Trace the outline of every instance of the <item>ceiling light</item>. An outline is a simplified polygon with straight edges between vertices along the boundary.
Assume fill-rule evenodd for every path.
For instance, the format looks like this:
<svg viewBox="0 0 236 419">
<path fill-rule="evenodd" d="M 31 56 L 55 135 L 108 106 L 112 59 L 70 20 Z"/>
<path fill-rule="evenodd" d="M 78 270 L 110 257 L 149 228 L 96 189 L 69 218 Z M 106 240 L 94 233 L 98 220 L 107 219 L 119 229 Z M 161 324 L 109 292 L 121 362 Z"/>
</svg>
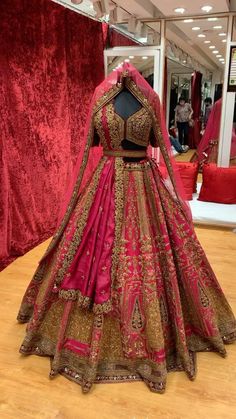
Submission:
<svg viewBox="0 0 236 419">
<path fill-rule="evenodd" d="M 198 37 L 201 38 L 205 38 L 207 36 L 203 34 L 199 34 Z"/>
<path fill-rule="evenodd" d="M 214 49 L 216 47 L 214 46 L 209 46 L 209 49 Z"/>
<path fill-rule="evenodd" d="M 220 25 L 216 25 L 218 26 L 213 26 L 213 29 L 222 29 L 222 26 Z"/>
<path fill-rule="evenodd" d="M 183 60 L 184 65 L 186 62 L 186 60 Z"/>
<path fill-rule="evenodd" d="M 187 9 L 183 8 L 180 7 L 173 10 L 177 13 L 183 14 L 186 10 Z"/>
<path fill-rule="evenodd" d="M 205 40 L 204 43 L 207 44 L 211 43 L 211 41 L 207 40 Z"/>
<path fill-rule="evenodd" d="M 216 21 L 219 19 L 215 17 L 211 17 L 211 18 L 206 19 L 209 21 Z"/>
<path fill-rule="evenodd" d="M 226 39 L 225 39 L 221 41 L 224 43 L 226 43 Z"/>
<path fill-rule="evenodd" d="M 130 54 L 129 59 L 133 59 L 134 57 L 135 56 L 131 55 Z"/>
<path fill-rule="evenodd" d="M 124 62 L 130 62 L 130 59 L 125 59 Z"/>
<path fill-rule="evenodd" d="M 196 31 L 200 30 L 200 27 L 195 26 L 197 27 L 192 27 L 192 30 Z"/>
<path fill-rule="evenodd" d="M 202 7 L 201 6 L 201 10 L 207 13 L 209 13 L 212 9 L 214 7 L 207 5 Z"/>
<path fill-rule="evenodd" d="M 226 33 L 220 33 L 217 35 L 222 36 L 226 36 Z"/>
<path fill-rule="evenodd" d="M 218 50 L 214 50 L 213 52 L 212 50 L 213 54 L 218 54 L 220 52 Z"/>
<path fill-rule="evenodd" d="M 143 56 L 142 59 L 145 60 L 149 58 L 147 56 Z"/>
<path fill-rule="evenodd" d="M 220 58 L 219 61 L 223 62 L 224 60 L 224 58 Z"/>
<path fill-rule="evenodd" d="M 215 56 L 218 58 L 221 58 L 222 56 L 223 55 L 219 54 Z"/>
<path fill-rule="evenodd" d="M 193 21 L 193 19 L 186 19 L 185 18 L 184 23 L 192 23 Z"/>
</svg>

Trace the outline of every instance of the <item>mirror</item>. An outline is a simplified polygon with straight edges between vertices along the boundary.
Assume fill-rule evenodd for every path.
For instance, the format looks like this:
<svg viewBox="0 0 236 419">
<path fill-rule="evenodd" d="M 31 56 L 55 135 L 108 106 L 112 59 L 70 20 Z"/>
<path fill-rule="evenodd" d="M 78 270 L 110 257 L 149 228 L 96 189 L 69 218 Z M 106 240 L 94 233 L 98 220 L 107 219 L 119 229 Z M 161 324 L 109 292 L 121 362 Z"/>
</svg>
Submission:
<svg viewBox="0 0 236 419">
<path fill-rule="evenodd" d="M 140 72 L 143 76 L 150 84 L 157 93 L 159 93 L 161 81 L 160 78 L 160 73 L 159 69 L 160 65 L 160 54 L 159 47 L 116 47 L 105 50 L 104 53 L 105 70 L 106 76 L 124 62 L 131 62 Z"/>
<path fill-rule="evenodd" d="M 198 19 L 193 18 L 183 19 L 172 19 L 166 23 L 166 44 L 167 66 L 166 75 L 167 79 L 166 100 L 166 105 L 167 125 L 170 130 L 175 123 L 175 134 L 180 143 L 190 149 L 186 153 L 176 153 L 176 159 L 187 161 L 196 158 L 196 151 L 200 143 L 204 137 L 207 121 L 211 108 L 217 100 L 221 98 L 224 75 L 224 71 L 226 47 L 226 38 L 228 18 L 224 17 L 209 17 Z M 219 141 L 220 129 L 220 124 L 218 120 L 218 133 L 213 133 L 218 137 L 214 139 Z M 183 98 L 182 105 L 184 104 L 185 110 L 178 104 L 180 97 Z M 214 150 L 214 159 L 217 163 L 217 151 Z M 212 162 L 213 156 L 209 156 Z M 207 149 L 209 144 L 205 144 Z M 192 108 L 193 114 L 190 113 Z"/>
<path fill-rule="evenodd" d="M 125 56 L 121 56 L 109 57 L 108 60 L 108 74 L 110 73 L 121 65 L 125 62 L 129 62 L 133 64 L 139 71 L 148 82 L 153 88 L 154 78 L 154 57 L 152 56 L 144 56 L 146 55 L 139 56 L 129 55 L 128 58 Z"/>
</svg>

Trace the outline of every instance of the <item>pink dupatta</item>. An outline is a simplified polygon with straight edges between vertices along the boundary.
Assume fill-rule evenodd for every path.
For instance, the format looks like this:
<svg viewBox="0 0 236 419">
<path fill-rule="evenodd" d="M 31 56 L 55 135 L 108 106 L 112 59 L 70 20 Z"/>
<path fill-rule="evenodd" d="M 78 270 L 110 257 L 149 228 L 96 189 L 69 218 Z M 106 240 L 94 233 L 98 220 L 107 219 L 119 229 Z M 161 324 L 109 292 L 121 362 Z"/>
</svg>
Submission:
<svg viewBox="0 0 236 419">
<path fill-rule="evenodd" d="M 87 182 L 92 176 L 97 167 L 103 153 L 103 148 L 100 146 L 93 147 L 94 131 L 94 116 L 101 105 L 109 95 L 110 90 L 120 83 L 123 77 L 130 77 L 144 97 L 145 104 L 148 108 L 152 116 L 154 133 L 155 137 L 160 149 L 158 165 L 159 165 L 161 174 L 167 187 L 172 195 L 177 199 L 184 210 L 188 218 L 191 219 L 191 212 L 188 204 L 185 198 L 184 190 L 177 166 L 173 156 L 161 104 L 158 96 L 134 66 L 128 63 L 125 63 L 114 71 L 96 88 L 92 99 L 84 132 L 84 139 L 83 146 L 78 157 L 70 183 L 60 209 L 58 220 L 58 228 L 43 258 L 44 259 L 55 246 L 58 242 L 66 226 L 80 194 Z M 152 147 L 150 146 L 148 152 L 149 156 L 152 157 Z"/>
</svg>

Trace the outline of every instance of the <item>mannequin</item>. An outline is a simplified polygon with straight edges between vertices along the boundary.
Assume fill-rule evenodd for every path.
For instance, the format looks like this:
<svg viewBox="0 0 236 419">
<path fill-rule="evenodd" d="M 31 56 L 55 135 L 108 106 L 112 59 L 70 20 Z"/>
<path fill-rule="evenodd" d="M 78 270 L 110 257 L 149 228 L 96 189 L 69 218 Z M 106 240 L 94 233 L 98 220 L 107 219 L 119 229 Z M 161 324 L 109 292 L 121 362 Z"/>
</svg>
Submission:
<svg viewBox="0 0 236 419">
<path fill-rule="evenodd" d="M 115 97 L 114 102 L 115 111 L 126 121 L 130 116 L 140 110 L 142 107 L 141 103 L 136 99 L 128 89 L 124 87 L 122 91 Z M 127 150 L 131 149 L 140 150 L 145 150 L 145 147 L 135 144 L 131 141 L 124 139 L 122 142 L 122 148 L 126 149 Z M 140 158 L 129 158 L 127 157 L 122 159 L 127 162 L 139 161 L 142 159 Z"/>
<path fill-rule="evenodd" d="M 125 120 L 140 109 L 142 108 L 142 106 L 140 102 L 133 96 L 131 92 L 126 89 L 128 88 L 124 88 L 115 98 L 115 109 L 118 114 Z"/>
<path fill-rule="evenodd" d="M 114 105 L 115 111 L 125 122 L 132 115 L 139 111 L 142 107 L 142 105 L 135 97 L 125 86 L 124 81 L 123 82 L 123 88 L 121 92 L 117 94 L 114 98 Z M 121 143 L 123 150 L 146 150 L 146 147 L 136 144 L 129 140 L 125 138 Z M 142 158 L 136 157 L 123 157 L 124 162 L 138 162 L 142 160 Z M 98 145 L 100 140 L 98 135 L 95 131 L 94 141 L 93 144 L 94 146 Z M 150 136 L 150 141 L 151 145 L 153 144 L 154 134 L 153 129 L 151 129 Z"/>
</svg>

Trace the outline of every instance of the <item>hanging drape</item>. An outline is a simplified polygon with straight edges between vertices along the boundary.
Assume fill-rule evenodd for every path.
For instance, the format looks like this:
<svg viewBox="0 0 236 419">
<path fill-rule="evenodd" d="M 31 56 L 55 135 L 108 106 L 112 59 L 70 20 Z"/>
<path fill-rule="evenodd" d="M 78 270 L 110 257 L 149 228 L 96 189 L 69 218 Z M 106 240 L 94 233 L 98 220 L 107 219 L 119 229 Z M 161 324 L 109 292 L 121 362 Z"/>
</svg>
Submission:
<svg viewBox="0 0 236 419">
<path fill-rule="evenodd" d="M 103 44 L 105 49 L 108 45 L 109 46 L 108 44 L 109 34 L 109 26 L 106 22 L 102 22 L 102 26 L 103 40 Z"/>
<path fill-rule="evenodd" d="M 136 46 L 141 45 L 136 41 L 131 39 L 120 33 L 116 31 L 112 28 L 110 28 L 109 33 L 109 45 L 110 47 L 123 46 Z"/>
<path fill-rule="evenodd" d="M 189 144 L 190 148 L 196 148 L 198 145 L 200 141 L 201 122 L 200 118 L 201 114 L 201 99 L 202 101 L 201 94 L 202 73 L 195 71 L 192 76 L 191 79 L 191 103 L 193 110 L 193 114 L 194 126 L 190 130 L 189 140 Z"/>
<path fill-rule="evenodd" d="M 101 24 L 71 11 L 49 0 L 4 0 L 0 5 L 0 111 L 1 115 L 0 126 L 0 268 L 5 266 L 17 256 L 22 254 L 51 235 L 55 228 L 58 207 L 79 150 L 89 103 L 95 87 L 104 77 L 103 60 L 103 37 Z"/>
</svg>

